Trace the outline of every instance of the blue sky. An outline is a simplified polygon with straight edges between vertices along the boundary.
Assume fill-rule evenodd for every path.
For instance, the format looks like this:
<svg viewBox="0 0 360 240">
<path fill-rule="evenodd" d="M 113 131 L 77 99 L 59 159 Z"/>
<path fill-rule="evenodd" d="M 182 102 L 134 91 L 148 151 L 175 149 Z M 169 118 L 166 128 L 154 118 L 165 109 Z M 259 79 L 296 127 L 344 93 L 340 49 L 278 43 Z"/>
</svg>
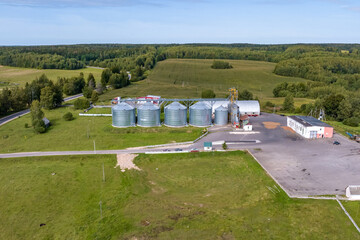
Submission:
<svg viewBox="0 0 360 240">
<path fill-rule="evenodd" d="M 73 0 L 0 0 L 0 45 L 74 44 L 79 43 L 265 43 L 275 44 L 280 43 L 360 43 L 360 1 L 348 0 L 227 0 L 220 1 L 208 0 Z"/>
</svg>

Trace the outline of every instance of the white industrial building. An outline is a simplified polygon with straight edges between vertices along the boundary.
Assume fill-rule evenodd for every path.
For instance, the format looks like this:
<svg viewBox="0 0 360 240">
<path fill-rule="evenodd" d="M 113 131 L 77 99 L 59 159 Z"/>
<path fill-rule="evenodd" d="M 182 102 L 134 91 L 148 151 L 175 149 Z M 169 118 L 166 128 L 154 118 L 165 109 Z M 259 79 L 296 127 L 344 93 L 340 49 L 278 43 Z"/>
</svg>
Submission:
<svg viewBox="0 0 360 240">
<path fill-rule="evenodd" d="M 240 101 L 236 101 L 237 106 L 238 105 L 240 113 L 240 115 L 256 116 L 260 115 L 260 105 L 258 101 L 256 100 L 242 100 Z M 212 113 L 214 113 L 217 108 L 221 106 L 228 108 L 230 101 L 215 101 L 212 107 Z M 207 104 L 211 106 L 211 103 L 206 101 Z"/>
<path fill-rule="evenodd" d="M 294 130 L 297 133 L 305 138 L 311 139 L 320 138 L 332 138 L 333 136 L 333 127 L 313 117 L 309 116 L 288 116 L 287 119 L 287 126 Z"/>
<path fill-rule="evenodd" d="M 237 101 L 237 105 L 239 106 L 240 115 L 257 116 L 261 115 L 260 114 L 260 106 L 259 101 L 255 100 L 244 100 L 242 101 Z"/>
</svg>

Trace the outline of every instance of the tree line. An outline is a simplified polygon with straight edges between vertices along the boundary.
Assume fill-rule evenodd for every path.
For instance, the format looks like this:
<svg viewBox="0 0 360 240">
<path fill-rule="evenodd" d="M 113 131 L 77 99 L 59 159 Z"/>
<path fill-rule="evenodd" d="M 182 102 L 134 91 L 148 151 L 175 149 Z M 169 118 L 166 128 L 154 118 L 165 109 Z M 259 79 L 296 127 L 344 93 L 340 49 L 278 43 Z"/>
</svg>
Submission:
<svg viewBox="0 0 360 240">
<path fill-rule="evenodd" d="M 311 81 L 304 83 L 303 82 L 297 83 L 288 83 L 286 82 L 279 84 L 274 88 L 273 93 L 274 97 L 286 97 L 283 106 L 283 110 L 287 112 L 301 113 L 307 115 L 311 114 L 318 117 L 321 109 L 324 109 L 327 120 L 334 120 L 341 121 L 345 124 L 352 126 L 358 126 L 360 122 L 360 92 L 349 91 L 342 87 L 338 87 L 334 85 L 330 85 L 320 82 L 312 82 Z M 303 97 L 315 99 L 315 103 L 303 104 L 298 108 L 295 108 L 293 97 Z M 266 104 L 271 107 L 270 103 Z"/>
<path fill-rule="evenodd" d="M 42 75 L 30 83 L 26 83 L 25 87 L 7 88 L 3 89 L 0 96 L 0 115 L 5 115 L 11 112 L 16 112 L 28 108 L 34 100 L 39 101 L 43 107 L 48 109 L 52 109 L 62 104 L 63 98 L 63 94 L 61 86 L 59 83 L 55 83 L 47 78 L 46 75 Z"/>
</svg>

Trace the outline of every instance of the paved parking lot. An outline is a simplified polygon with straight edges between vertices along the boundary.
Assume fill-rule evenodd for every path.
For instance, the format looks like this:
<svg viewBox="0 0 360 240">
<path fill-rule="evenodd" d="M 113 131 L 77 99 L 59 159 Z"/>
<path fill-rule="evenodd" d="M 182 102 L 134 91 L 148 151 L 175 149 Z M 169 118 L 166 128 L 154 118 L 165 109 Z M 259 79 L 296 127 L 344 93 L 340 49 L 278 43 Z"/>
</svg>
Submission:
<svg viewBox="0 0 360 240">
<path fill-rule="evenodd" d="M 255 134 L 230 134 L 234 131 L 230 128 L 211 128 L 211 133 L 194 146 L 200 149 L 204 141 L 217 141 L 221 140 L 232 141 L 239 141 L 237 145 L 229 145 L 229 148 L 245 149 L 249 149 L 257 159 L 264 167 L 287 191 L 290 195 L 295 196 L 322 195 L 345 194 L 345 188 L 349 185 L 360 185 L 360 144 L 350 140 L 336 133 L 333 139 L 321 139 L 307 140 L 285 128 L 286 124 L 286 117 L 266 113 L 251 120 Z M 264 122 L 272 123 L 273 129 L 269 129 L 264 126 Z M 334 140 L 340 141 L 341 145 L 333 145 Z M 258 139 L 258 143 L 246 141 L 254 141 Z M 219 144 L 216 148 L 222 148 Z"/>
</svg>

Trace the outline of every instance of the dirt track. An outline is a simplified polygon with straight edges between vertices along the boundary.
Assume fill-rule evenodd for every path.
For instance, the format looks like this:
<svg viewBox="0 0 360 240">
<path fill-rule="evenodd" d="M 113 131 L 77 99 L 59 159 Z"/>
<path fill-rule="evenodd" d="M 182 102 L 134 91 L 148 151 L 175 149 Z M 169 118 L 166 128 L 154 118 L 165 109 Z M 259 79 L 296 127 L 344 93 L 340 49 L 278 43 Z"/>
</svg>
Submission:
<svg viewBox="0 0 360 240">
<path fill-rule="evenodd" d="M 137 154 L 130 154 L 126 153 L 124 154 L 117 154 L 117 166 L 116 164 L 115 168 L 119 166 L 122 170 L 129 169 L 142 170 L 136 166 L 133 162 L 133 159 L 139 155 Z"/>
</svg>

